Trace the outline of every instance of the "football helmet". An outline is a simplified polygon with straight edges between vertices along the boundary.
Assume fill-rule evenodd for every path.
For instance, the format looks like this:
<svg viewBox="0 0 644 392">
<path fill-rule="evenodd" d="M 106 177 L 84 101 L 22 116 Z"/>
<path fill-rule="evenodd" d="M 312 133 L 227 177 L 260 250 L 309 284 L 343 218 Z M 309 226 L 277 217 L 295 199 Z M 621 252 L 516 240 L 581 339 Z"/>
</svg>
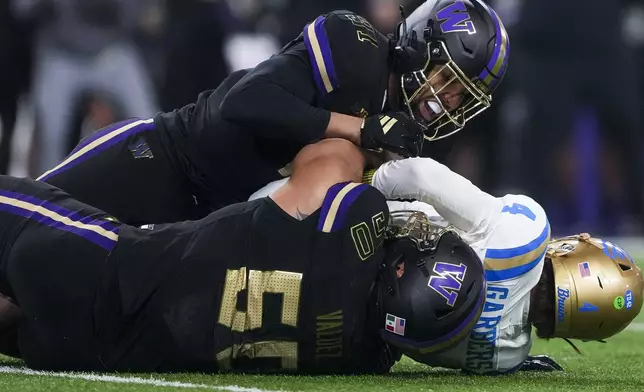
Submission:
<svg viewBox="0 0 644 392">
<path fill-rule="evenodd" d="M 644 285 L 642 271 L 624 250 L 608 241 L 592 237 L 586 233 L 554 240 L 548 246 L 546 257 L 551 260 L 554 274 L 554 337 L 587 340 L 599 340 L 608 338 L 622 331 L 639 313 L 643 305 Z"/>
<path fill-rule="evenodd" d="M 407 354 L 421 354 L 438 353 L 455 345 L 468 336 L 482 312 L 486 287 L 483 265 L 476 253 L 449 227 L 442 227 L 432 224 L 426 214 L 418 211 L 397 211 L 391 213 L 385 243 L 386 255 L 378 283 L 378 312 L 382 323 L 381 334 L 386 342 Z M 401 277 L 398 270 L 404 268 Z"/>
<path fill-rule="evenodd" d="M 427 0 L 398 25 L 395 38 L 394 72 L 400 74 L 401 88 L 401 102 L 412 117 L 426 126 L 425 136 L 427 140 L 438 140 L 449 136 L 463 128 L 465 123 L 489 107 L 492 101 L 491 95 L 503 78 L 507 71 L 510 43 L 505 27 L 494 10 L 481 0 Z M 442 92 L 454 82 L 459 82 L 465 87 L 459 104 L 453 107 L 445 104 Z M 423 111 L 431 116 L 423 115 Z M 421 105 L 428 106 L 421 109 Z"/>
</svg>

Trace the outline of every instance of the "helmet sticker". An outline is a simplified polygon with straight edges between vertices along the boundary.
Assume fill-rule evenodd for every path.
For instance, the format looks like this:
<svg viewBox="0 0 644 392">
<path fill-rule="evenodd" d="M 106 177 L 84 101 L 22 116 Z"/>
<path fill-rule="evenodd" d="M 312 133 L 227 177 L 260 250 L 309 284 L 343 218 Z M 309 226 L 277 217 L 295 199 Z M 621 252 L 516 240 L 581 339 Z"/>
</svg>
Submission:
<svg viewBox="0 0 644 392">
<path fill-rule="evenodd" d="M 467 266 L 462 263 L 458 265 L 450 263 L 437 262 L 432 269 L 434 273 L 430 278 L 428 282 L 428 286 L 444 298 L 449 306 L 453 307 L 457 299 L 464 279 L 467 272 Z"/>
<path fill-rule="evenodd" d="M 613 305 L 615 309 L 620 310 L 625 307 L 624 298 L 625 297 L 619 296 L 618 296 L 614 298 Z"/>
<path fill-rule="evenodd" d="M 385 330 L 399 335 L 404 336 L 405 332 L 406 320 L 402 318 L 387 313 L 385 323 Z"/>
<path fill-rule="evenodd" d="M 436 19 L 441 22 L 440 26 L 442 33 L 462 32 L 466 32 L 471 35 L 476 33 L 476 29 L 473 23 L 465 5 L 462 1 L 457 1 L 440 10 L 436 14 Z"/>
<path fill-rule="evenodd" d="M 578 264 L 578 268 L 581 276 L 583 278 L 591 277 L 591 269 L 590 271 L 589 263 L 586 261 L 583 262 Z"/>
<path fill-rule="evenodd" d="M 624 297 L 625 299 L 625 307 L 628 311 L 629 310 L 632 308 L 633 304 L 633 293 L 631 290 L 627 290 L 625 293 Z"/>
<path fill-rule="evenodd" d="M 570 293 L 569 289 L 562 289 L 561 287 L 557 287 L 557 317 L 559 322 L 563 322 L 565 314 L 565 310 L 564 308 L 566 299 L 570 298 Z"/>
</svg>

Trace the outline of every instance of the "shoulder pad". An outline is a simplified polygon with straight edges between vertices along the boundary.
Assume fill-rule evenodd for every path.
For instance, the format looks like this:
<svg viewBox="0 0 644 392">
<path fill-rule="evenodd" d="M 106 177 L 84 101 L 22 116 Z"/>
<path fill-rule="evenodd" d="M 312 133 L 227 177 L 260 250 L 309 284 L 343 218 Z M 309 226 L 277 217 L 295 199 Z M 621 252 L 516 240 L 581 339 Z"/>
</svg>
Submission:
<svg viewBox="0 0 644 392">
<path fill-rule="evenodd" d="M 364 17 L 348 11 L 335 11 L 321 16 L 305 26 L 303 33 L 303 37 L 313 70 L 314 78 L 319 90 L 324 94 L 328 94 L 343 85 L 352 84 L 354 79 L 358 78 L 378 61 L 385 61 L 387 58 L 380 59 L 382 53 L 381 46 L 387 42 L 385 37 L 377 31 L 373 27 Z"/>
<path fill-rule="evenodd" d="M 386 202 L 384 197 L 381 193 L 371 186 L 366 184 L 350 182 L 344 182 L 333 185 L 328 190 L 321 207 L 317 228 L 320 231 L 327 233 L 335 232 L 340 230 L 353 219 L 357 218 L 361 220 L 368 214 L 370 218 L 374 213 L 382 213 L 382 221 L 380 225 L 386 224 L 386 218 L 388 218 L 388 211 Z M 359 197 L 361 198 L 359 202 L 355 203 Z"/>
</svg>

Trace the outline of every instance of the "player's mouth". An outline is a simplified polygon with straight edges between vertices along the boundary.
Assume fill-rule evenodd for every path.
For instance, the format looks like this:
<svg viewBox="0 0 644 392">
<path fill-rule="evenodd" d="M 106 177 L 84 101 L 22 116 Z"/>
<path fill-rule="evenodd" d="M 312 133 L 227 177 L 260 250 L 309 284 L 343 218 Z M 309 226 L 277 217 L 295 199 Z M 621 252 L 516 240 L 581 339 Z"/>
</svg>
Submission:
<svg viewBox="0 0 644 392">
<path fill-rule="evenodd" d="M 442 113 L 442 109 L 440 104 L 436 100 L 432 98 L 432 99 L 423 100 L 418 103 L 417 110 L 420 115 L 425 121 L 429 122 L 436 118 L 436 117 Z"/>
</svg>

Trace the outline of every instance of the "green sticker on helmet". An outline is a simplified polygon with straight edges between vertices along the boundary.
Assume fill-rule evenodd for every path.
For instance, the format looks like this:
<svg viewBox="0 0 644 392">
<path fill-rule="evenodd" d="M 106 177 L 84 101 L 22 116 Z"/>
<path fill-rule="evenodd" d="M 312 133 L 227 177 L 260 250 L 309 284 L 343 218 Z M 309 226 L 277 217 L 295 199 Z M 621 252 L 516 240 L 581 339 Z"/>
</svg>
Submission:
<svg viewBox="0 0 644 392">
<path fill-rule="evenodd" d="M 625 304 L 624 299 L 622 296 L 618 296 L 614 298 L 613 304 L 615 309 L 620 310 L 624 307 Z"/>
</svg>

